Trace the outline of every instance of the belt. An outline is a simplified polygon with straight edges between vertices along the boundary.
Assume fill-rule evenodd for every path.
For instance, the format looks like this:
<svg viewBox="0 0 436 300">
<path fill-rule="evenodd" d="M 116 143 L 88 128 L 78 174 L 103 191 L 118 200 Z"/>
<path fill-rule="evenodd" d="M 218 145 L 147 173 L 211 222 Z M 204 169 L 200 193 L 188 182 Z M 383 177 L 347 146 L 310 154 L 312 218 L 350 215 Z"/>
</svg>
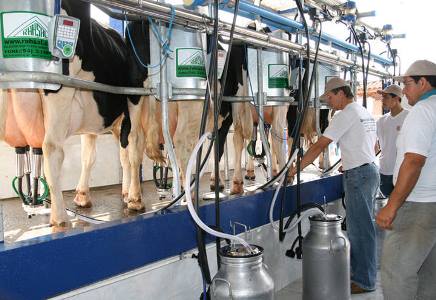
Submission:
<svg viewBox="0 0 436 300">
<path fill-rule="evenodd" d="M 351 169 L 346 170 L 344 171 L 349 171 L 357 169 L 362 167 L 367 166 L 373 163 L 366 163 L 364 164 L 363 164 L 359 166 L 355 167 Z"/>
</svg>

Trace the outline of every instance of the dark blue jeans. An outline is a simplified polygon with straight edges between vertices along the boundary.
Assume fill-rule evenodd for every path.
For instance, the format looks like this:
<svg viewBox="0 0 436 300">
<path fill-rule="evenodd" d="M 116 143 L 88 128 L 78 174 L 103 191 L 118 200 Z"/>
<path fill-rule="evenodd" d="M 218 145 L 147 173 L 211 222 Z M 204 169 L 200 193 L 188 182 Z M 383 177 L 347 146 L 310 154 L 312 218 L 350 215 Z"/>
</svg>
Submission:
<svg viewBox="0 0 436 300">
<path fill-rule="evenodd" d="M 393 181 L 393 175 L 384 175 L 380 173 L 380 190 L 383 194 L 385 197 L 389 197 L 394 188 Z"/>
<path fill-rule="evenodd" d="M 376 196 L 380 181 L 378 168 L 373 162 L 344 172 L 343 178 L 346 204 L 346 217 L 347 233 L 351 246 L 351 281 L 355 283 L 362 288 L 370 290 L 375 289 L 377 271 L 376 260 L 376 236 L 375 225 L 373 222 L 373 204 Z"/>
</svg>

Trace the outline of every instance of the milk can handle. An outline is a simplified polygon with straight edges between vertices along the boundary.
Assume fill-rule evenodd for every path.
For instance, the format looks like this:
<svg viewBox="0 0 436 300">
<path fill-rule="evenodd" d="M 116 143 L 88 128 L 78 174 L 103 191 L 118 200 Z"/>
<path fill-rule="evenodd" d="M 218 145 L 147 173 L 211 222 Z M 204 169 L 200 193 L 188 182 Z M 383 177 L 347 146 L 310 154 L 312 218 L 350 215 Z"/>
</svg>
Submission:
<svg viewBox="0 0 436 300">
<path fill-rule="evenodd" d="M 336 250 L 345 250 L 346 248 L 346 241 L 344 237 L 339 236 L 332 240 L 330 240 L 330 243 L 329 252 L 334 252 Z M 335 240 L 339 240 L 337 239 L 341 240 L 342 238 L 343 242 L 343 248 L 339 249 L 334 249 L 333 246 L 333 241 Z"/>
<path fill-rule="evenodd" d="M 222 278 L 214 278 L 212 281 L 212 289 L 214 297 L 216 294 L 216 281 L 221 281 L 228 285 L 230 299 L 233 299 L 231 286 L 230 282 Z"/>
</svg>

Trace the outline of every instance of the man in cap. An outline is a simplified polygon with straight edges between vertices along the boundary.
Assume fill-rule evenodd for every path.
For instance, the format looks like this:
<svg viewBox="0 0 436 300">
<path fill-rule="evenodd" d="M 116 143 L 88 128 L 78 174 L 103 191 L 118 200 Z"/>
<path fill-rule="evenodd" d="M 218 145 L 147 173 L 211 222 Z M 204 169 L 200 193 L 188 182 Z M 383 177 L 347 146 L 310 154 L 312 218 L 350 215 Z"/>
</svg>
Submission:
<svg viewBox="0 0 436 300">
<path fill-rule="evenodd" d="M 377 122 L 377 134 L 380 150 L 381 148 L 380 163 L 380 189 L 384 196 L 389 197 L 389 196 L 393 189 L 393 172 L 396 156 L 396 140 L 408 111 L 404 109 L 401 104 L 402 91 L 401 86 L 394 84 L 388 86 L 383 90 L 379 90 L 378 93 L 382 95 L 383 108 L 389 110 L 389 112 L 383 115 Z"/>
<path fill-rule="evenodd" d="M 376 124 L 374 119 L 364 107 L 353 101 L 354 96 L 348 83 L 340 78 L 331 78 L 325 86 L 325 93 L 319 98 L 327 102 L 330 107 L 338 111 L 333 118 L 321 137 L 304 155 L 301 162 L 301 170 L 314 161 L 325 148 L 332 142 L 338 142 L 341 151 L 342 165 L 344 172 L 343 179 L 347 208 L 347 231 L 351 246 L 351 278 L 352 282 L 351 293 L 363 293 L 375 290 L 376 278 L 376 239 L 375 226 L 372 219 L 373 204 L 379 185 L 379 174 L 377 166 L 374 164 L 375 156 L 374 148 L 376 143 Z M 297 173 L 295 167 L 291 174 Z"/>
<path fill-rule="evenodd" d="M 399 300 L 406 299 L 436 299 L 436 191 L 436 64 L 426 60 L 418 60 L 411 65 L 404 75 L 397 78 L 404 85 L 403 92 L 406 96 L 409 104 L 413 106 L 405 120 L 397 141 L 397 156 L 393 175 L 394 187 L 387 204 L 378 214 L 376 220 L 378 225 L 385 229 L 390 229 L 385 238 L 381 263 L 382 267 L 382 283 L 385 299 Z"/>
</svg>

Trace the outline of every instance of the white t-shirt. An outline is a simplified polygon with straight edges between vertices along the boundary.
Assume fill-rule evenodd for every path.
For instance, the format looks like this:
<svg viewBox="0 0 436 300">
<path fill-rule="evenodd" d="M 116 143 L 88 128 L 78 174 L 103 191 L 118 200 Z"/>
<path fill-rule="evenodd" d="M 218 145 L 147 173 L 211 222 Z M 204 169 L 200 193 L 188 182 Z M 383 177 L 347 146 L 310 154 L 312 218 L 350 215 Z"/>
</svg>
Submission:
<svg viewBox="0 0 436 300">
<path fill-rule="evenodd" d="M 382 116 L 377 122 L 377 134 L 379 141 L 381 150 L 380 161 L 380 173 L 384 175 L 393 175 L 396 157 L 396 141 L 404 120 L 408 114 L 408 110 L 404 110 L 395 116 L 392 116 L 390 112 Z"/>
<path fill-rule="evenodd" d="M 436 111 L 436 96 L 431 96 L 428 98 L 420 101 L 411 109 L 404 122 L 403 127 L 397 139 L 397 157 L 394 171 L 393 182 L 395 186 L 397 179 L 399 170 L 404 158 L 405 153 L 413 153 L 425 156 L 426 160 L 416 184 L 406 201 L 419 202 L 436 202 Z"/>
<path fill-rule="evenodd" d="M 349 170 L 367 163 L 372 163 L 375 159 L 375 153 L 374 148 L 376 140 L 376 122 L 367 110 L 356 102 L 354 102 L 349 104 L 341 111 L 335 114 L 329 125 L 324 132 L 323 136 L 328 138 L 335 142 L 339 142 L 339 145 L 341 152 L 343 170 Z"/>
</svg>

